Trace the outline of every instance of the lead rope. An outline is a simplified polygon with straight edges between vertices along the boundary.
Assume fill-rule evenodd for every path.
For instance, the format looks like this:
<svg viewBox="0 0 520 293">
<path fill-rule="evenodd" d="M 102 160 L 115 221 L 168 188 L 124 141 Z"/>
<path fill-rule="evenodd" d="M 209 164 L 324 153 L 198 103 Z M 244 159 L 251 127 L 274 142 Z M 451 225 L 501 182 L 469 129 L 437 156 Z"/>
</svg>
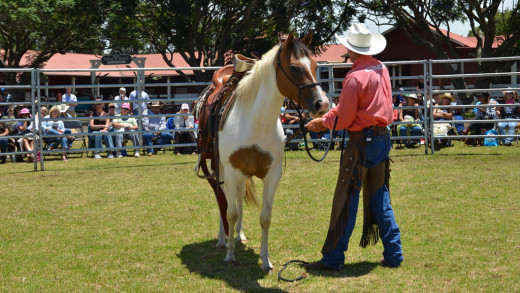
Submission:
<svg viewBox="0 0 520 293">
<path fill-rule="evenodd" d="M 294 263 L 308 264 L 310 263 L 300 260 L 291 260 L 284 264 L 284 265 L 280 271 L 278 273 L 278 279 L 284 281 L 289 282 L 293 282 L 301 280 L 308 277 L 307 276 L 306 273 L 303 273 L 299 276 L 293 279 L 288 279 L 281 276 L 282 272 L 286 269 L 289 264 Z"/>
<path fill-rule="evenodd" d="M 334 141 L 333 133 L 335 132 L 338 119 L 337 115 L 334 122 L 333 128 L 330 134 L 330 139 L 326 150 L 322 157 L 320 159 L 316 159 L 310 152 L 310 150 L 308 146 L 307 137 L 307 132 L 308 132 L 304 126 L 304 120 L 302 115 L 302 111 L 300 109 L 296 109 L 300 119 L 299 123 L 302 133 L 305 145 L 305 149 L 309 157 L 313 160 L 317 162 L 320 162 L 324 160 L 332 146 L 334 142 L 333 139 Z M 344 134 L 343 136 L 343 140 L 344 140 Z M 342 141 L 342 145 L 343 143 L 344 141 Z"/>
</svg>

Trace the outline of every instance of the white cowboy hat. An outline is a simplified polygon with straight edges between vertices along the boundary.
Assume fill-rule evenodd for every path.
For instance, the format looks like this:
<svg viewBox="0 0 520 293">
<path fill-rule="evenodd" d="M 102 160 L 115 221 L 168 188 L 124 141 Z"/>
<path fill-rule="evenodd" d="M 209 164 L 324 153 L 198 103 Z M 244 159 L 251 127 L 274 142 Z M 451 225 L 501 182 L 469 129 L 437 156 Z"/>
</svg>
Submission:
<svg viewBox="0 0 520 293">
<path fill-rule="evenodd" d="M 69 108 L 69 106 L 65 104 L 60 104 L 59 106 L 58 104 L 58 108 L 61 113 L 62 113 L 66 112 Z"/>
<path fill-rule="evenodd" d="M 349 28 L 348 35 L 346 38 L 339 37 L 336 33 L 335 35 L 336 39 L 348 49 L 359 54 L 364 55 L 375 55 L 381 52 L 385 49 L 386 45 L 386 41 L 385 37 L 378 33 L 373 33 L 368 29 L 364 23 L 355 23 Z"/>
</svg>

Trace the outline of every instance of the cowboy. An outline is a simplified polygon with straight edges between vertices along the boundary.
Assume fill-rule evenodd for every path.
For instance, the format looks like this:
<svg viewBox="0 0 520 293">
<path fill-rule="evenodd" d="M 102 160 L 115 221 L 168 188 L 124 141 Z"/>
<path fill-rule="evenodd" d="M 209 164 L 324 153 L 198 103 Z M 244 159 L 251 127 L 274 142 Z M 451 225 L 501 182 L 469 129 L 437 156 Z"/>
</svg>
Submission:
<svg viewBox="0 0 520 293">
<path fill-rule="evenodd" d="M 305 126 L 312 131 L 320 131 L 333 128 L 334 123 L 337 118 L 337 129 L 347 129 L 349 139 L 342 162 L 334 196 L 329 228 L 322 250 L 323 258 L 305 266 L 308 270 L 339 269 L 343 267 L 350 237 L 355 226 L 360 190 L 363 187 L 364 218 L 363 233 L 360 246 L 365 247 L 369 244 L 376 244 L 380 236 L 384 245 L 383 258 L 379 264 L 388 267 L 399 267 L 403 259 L 399 227 L 396 223 L 393 210 L 390 204 L 389 181 L 389 153 L 391 145 L 388 127 L 393 121 L 392 92 L 388 69 L 379 61 L 371 56 L 382 52 L 386 45 L 386 40 L 381 34 L 373 33 L 362 22 L 351 25 L 347 38 L 336 37 L 347 49 L 354 66 L 344 78 L 338 106 L 321 117 L 312 120 Z"/>
</svg>

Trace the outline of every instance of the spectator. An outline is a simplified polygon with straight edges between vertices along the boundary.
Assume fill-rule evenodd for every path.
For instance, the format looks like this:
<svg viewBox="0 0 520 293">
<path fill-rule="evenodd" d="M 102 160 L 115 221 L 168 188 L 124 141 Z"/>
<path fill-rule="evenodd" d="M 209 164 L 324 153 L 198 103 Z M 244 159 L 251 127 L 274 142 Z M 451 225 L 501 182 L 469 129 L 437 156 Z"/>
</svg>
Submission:
<svg viewBox="0 0 520 293">
<path fill-rule="evenodd" d="M 152 138 L 156 137 L 160 138 L 160 144 L 168 144 L 168 138 L 169 140 L 168 132 L 161 132 L 166 129 L 166 120 L 164 116 L 158 116 L 162 114 L 160 112 L 161 106 L 160 102 L 152 102 L 150 105 L 150 109 L 145 110 L 143 114 L 144 116 L 142 119 L 142 125 L 144 130 L 150 130 L 156 132 L 148 132 L 143 134 L 144 145 L 148 147 L 147 152 L 148 156 L 152 156 L 154 154 Z"/>
<path fill-rule="evenodd" d="M 433 117 L 435 121 L 447 121 L 453 119 L 453 114 L 451 109 L 447 108 L 433 108 Z M 433 130 L 434 136 L 447 136 L 452 126 L 448 123 L 435 123 L 433 126 Z M 452 104 L 455 100 L 450 93 L 443 93 L 437 97 L 441 106 L 447 106 Z M 451 146 L 451 140 L 441 140 L 439 137 L 434 140 L 434 146 L 435 150 L 439 150 L 446 146 Z"/>
<path fill-rule="evenodd" d="M 141 102 L 131 102 L 131 107 L 134 115 L 142 114 L 147 108 L 147 103 L 148 102 L 145 101 Z M 149 96 L 145 91 L 141 91 L 141 98 L 138 97 L 138 92 L 139 91 L 135 90 L 130 93 L 129 98 L 130 101 L 143 100 L 150 100 Z"/>
<path fill-rule="evenodd" d="M 138 125 L 136 119 L 129 116 L 131 107 L 129 103 L 123 103 L 121 107 L 121 115 L 117 118 L 113 120 L 113 126 L 115 132 L 135 132 L 131 134 L 116 134 L 116 147 L 121 148 L 124 139 L 130 139 L 135 147 L 139 145 L 138 136 L 136 130 L 138 129 Z M 135 148 L 134 151 L 134 157 L 139 157 L 139 149 Z M 121 158 L 123 157 L 119 149 L 117 152 L 117 158 Z"/>
<path fill-rule="evenodd" d="M 18 135 L 25 135 L 25 137 L 20 138 L 16 141 L 20 144 L 24 151 L 30 152 L 34 150 L 33 131 L 33 125 L 31 121 L 18 121 L 15 126 Z M 19 113 L 19 117 L 17 118 L 24 119 L 31 118 L 32 116 L 27 108 L 22 108 Z M 34 155 L 30 153 L 26 154 L 27 159 L 27 163 L 34 162 Z"/>
<path fill-rule="evenodd" d="M 485 122 L 488 121 L 498 119 L 499 115 L 499 112 L 496 107 L 477 107 L 473 109 L 475 116 L 475 120 L 484 120 L 484 124 L 481 122 L 470 123 L 468 127 L 463 132 L 465 135 L 471 132 L 471 134 L 476 135 L 482 135 L 482 129 L 485 128 L 489 130 L 494 128 L 494 122 Z M 498 105 L 497 101 L 492 98 L 488 92 L 483 92 L 475 95 L 478 99 L 477 105 Z M 466 144 L 479 145 L 483 145 L 482 138 L 475 141 L 471 139 L 466 140 Z"/>
<path fill-rule="evenodd" d="M 190 115 L 179 115 L 174 117 L 174 125 L 176 130 L 185 129 L 191 129 L 195 128 L 194 116 Z M 193 131 L 177 131 L 175 134 L 175 144 L 192 143 L 196 143 L 195 134 Z M 175 155 L 180 155 L 180 153 L 189 154 L 191 153 L 192 155 L 196 154 L 194 145 L 190 147 L 180 147 L 175 150 Z M 181 111 L 177 114 L 189 114 L 189 105 L 185 103 L 181 105 Z"/>
<path fill-rule="evenodd" d="M 464 120 L 462 108 L 453 108 L 452 111 L 453 116 L 453 120 Z M 453 124 L 453 125 L 457 134 L 462 135 L 465 128 L 464 123 L 462 122 L 457 122 Z M 458 103 L 457 95 L 455 92 L 452 96 L 454 101 L 449 104 L 453 105 L 457 105 Z"/>
<path fill-rule="evenodd" d="M 7 123 L 0 120 L 0 149 L 1 153 L 7 153 L 8 139 L 5 137 L 9 135 L 9 129 Z M 6 160 L 6 156 L 5 155 L 1 155 L 0 159 L 0 163 L 3 164 L 5 164 Z"/>
<path fill-rule="evenodd" d="M 45 107 L 41 107 L 40 111 L 41 115 L 42 118 L 48 115 L 48 109 Z M 59 111 L 58 109 L 58 113 L 59 115 Z"/>
<path fill-rule="evenodd" d="M 392 97 L 393 111 L 394 123 L 401 121 L 402 117 L 403 117 L 402 113 L 403 109 L 399 109 L 403 106 L 403 101 L 402 102 L 401 97 L 403 96 L 394 94 Z M 397 126 L 398 125 L 394 124 L 392 126 L 391 124 L 392 136 L 394 136 L 394 137 L 398 136 L 397 130 Z"/>
<path fill-rule="evenodd" d="M 119 114 L 120 114 L 120 108 L 124 102 L 125 101 L 129 99 L 126 95 L 126 89 L 123 87 L 122 86 L 119 90 L 119 95 L 114 98 L 115 101 L 121 101 L 119 102 L 115 102 L 116 108 L 116 113 Z"/>
<path fill-rule="evenodd" d="M 413 109 L 403 109 L 399 112 L 400 118 L 399 116 L 400 121 L 404 121 L 411 122 L 416 121 L 419 123 L 409 124 L 401 124 L 397 126 L 399 136 L 420 136 L 422 133 L 422 127 L 420 123 L 420 112 L 418 108 Z M 407 106 L 412 107 L 419 107 L 420 100 L 416 94 L 409 94 L 404 96 L 407 101 Z M 410 139 L 405 142 L 405 146 L 409 148 L 413 147 L 417 144 L 419 140 L 415 139 L 415 140 Z"/>
<path fill-rule="evenodd" d="M 67 113 L 72 117 L 76 117 L 75 106 L 77 106 L 77 98 L 73 93 L 72 95 L 72 90 L 69 86 L 67 89 L 66 87 L 66 92 L 62 97 L 62 101 L 66 104 L 68 105 Z"/>
<path fill-rule="evenodd" d="M 68 112 L 69 106 L 65 104 L 61 104 L 57 106 L 60 112 L 60 114 L 59 118 L 72 118 L 72 115 Z"/>
<path fill-rule="evenodd" d="M 116 140 L 115 142 L 116 137 L 113 135 L 112 134 L 115 130 L 113 124 L 115 118 L 109 118 L 110 124 L 109 130 L 105 137 L 106 140 L 110 140 L 112 145 L 116 145 Z M 106 115 L 114 117 L 115 116 L 119 116 L 119 114 L 117 114 L 115 110 L 116 108 L 115 103 L 109 103 L 107 109 L 108 107 L 108 114 Z M 115 154 L 114 150 L 113 152 L 112 150 L 113 155 Z"/>
<path fill-rule="evenodd" d="M 60 111 L 58 107 L 55 106 L 50 109 L 49 115 L 43 117 L 43 118 L 53 119 L 42 122 L 42 132 L 44 136 L 43 140 L 49 144 L 50 144 L 49 149 L 50 150 L 56 149 L 61 144 L 62 153 L 61 157 L 63 161 L 67 161 L 67 157 L 66 152 L 69 147 L 68 139 L 65 136 L 61 137 L 44 137 L 48 135 L 71 134 L 71 129 L 65 129 L 63 121 L 59 120 Z"/>
<path fill-rule="evenodd" d="M 94 105 L 94 110 L 91 115 L 92 119 L 90 119 L 89 126 L 89 133 L 105 133 L 109 130 L 110 126 L 110 119 L 105 118 L 105 119 L 99 117 L 104 117 L 109 115 L 103 111 L 103 104 L 101 103 L 102 99 L 97 99 Z M 89 149 L 92 145 L 92 142 L 94 142 L 94 147 L 97 149 L 103 148 L 102 141 L 106 135 L 95 135 L 93 141 L 91 136 L 89 136 Z M 108 148 L 113 148 L 112 140 L 108 139 L 105 139 Z M 99 152 L 99 150 L 95 150 L 94 153 L 94 159 L 101 159 Z M 108 153 L 107 158 L 111 159 L 114 158 L 111 149 Z"/>
<path fill-rule="evenodd" d="M 518 119 L 519 115 L 519 105 L 514 99 L 516 92 L 515 92 L 509 88 L 509 89 L 503 92 L 504 96 L 504 104 L 506 105 L 500 108 L 500 112 L 503 117 L 500 118 L 510 120 L 514 119 Z M 504 122 L 499 122 L 497 126 L 500 135 L 506 135 L 506 128 L 508 128 L 508 135 L 515 135 L 515 129 L 518 123 L 514 121 L 506 121 Z M 503 145 L 507 146 L 511 146 L 513 141 L 513 137 L 508 137 L 502 140 Z"/>
</svg>

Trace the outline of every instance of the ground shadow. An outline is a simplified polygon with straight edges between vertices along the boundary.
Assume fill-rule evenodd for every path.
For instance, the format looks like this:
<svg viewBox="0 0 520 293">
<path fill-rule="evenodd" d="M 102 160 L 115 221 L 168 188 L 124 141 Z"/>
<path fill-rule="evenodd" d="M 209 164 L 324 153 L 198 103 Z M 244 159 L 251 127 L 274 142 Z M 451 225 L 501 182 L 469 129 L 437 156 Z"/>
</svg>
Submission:
<svg viewBox="0 0 520 293">
<path fill-rule="evenodd" d="M 223 280 L 231 287 L 244 292 L 287 292 L 276 288 L 265 288 L 260 286 L 258 280 L 265 277 L 258 262 L 260 256 L 251 249 L 240 243 L 237 243 L 235 250 L 235 256 L 238 263 L 234 265 L 228 265 L 224 263 L 225 251 L 216 250 L 216 240 L 212 240 L 204 242 L 189 244 L 184 246 L 178 256 L 184 265 L 190 272 L 195 273 L 207 278 Z"/>
<path fill-rule="evenodd" d="M 353 277 L 359 277 L 368 274 L 373 270 L 380 264 L 377 262 L 370 262 L 364 261 L 362 262 L 345 264 L 343 269 L 334 271 L 330 270 L 309 271 L 308 274 L 311 275 L 329 277 L 336 277 L 340 278 Z"/>
</svg>

